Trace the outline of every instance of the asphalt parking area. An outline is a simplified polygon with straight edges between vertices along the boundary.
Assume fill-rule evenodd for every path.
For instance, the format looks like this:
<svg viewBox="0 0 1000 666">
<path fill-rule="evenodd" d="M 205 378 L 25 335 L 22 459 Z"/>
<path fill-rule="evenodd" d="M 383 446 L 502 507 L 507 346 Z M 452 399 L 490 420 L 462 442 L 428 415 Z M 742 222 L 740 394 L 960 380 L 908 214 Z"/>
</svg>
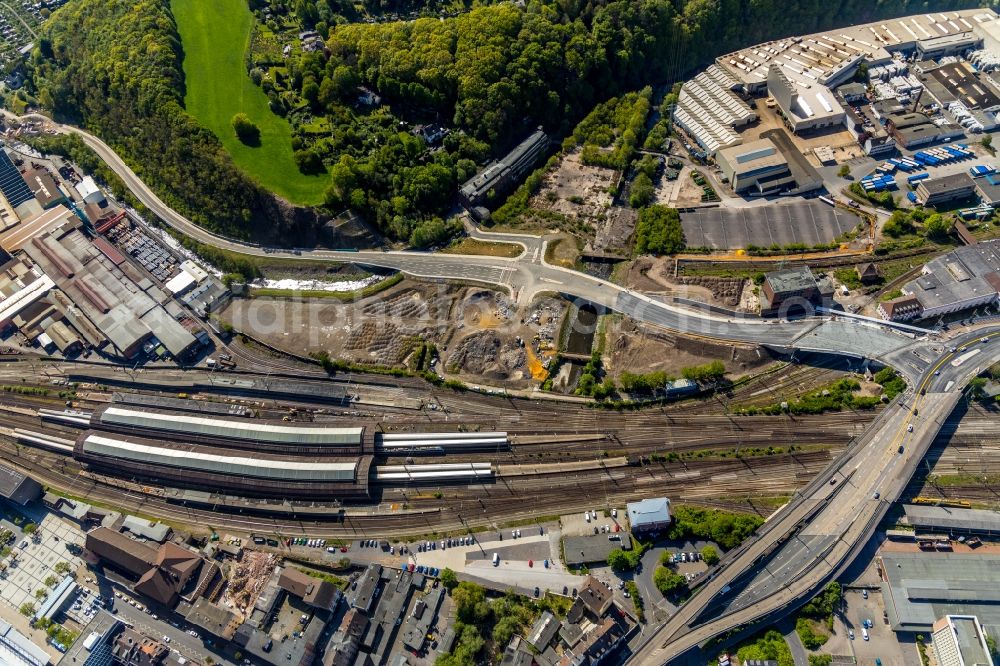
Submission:
<svg viewBox="0 0 1000 666">
<path fill-rule="evenodd" d="M 715 249 L 729 249 L 744 248 L 750 245 L 765 247 L 798 244 L 809 246 L 832 242 L 839 236 L 857 227 L 862 222 L 856 215 L 830 206 L 818 200 L 808 200 L 764 206 L 736 208 L 704 208 L 680 214 L 687 247 L 705 247 Z"/>
<path fill-rule="evenodd" d="M 85 537 L 79 530 L 52 514 L 48 514 L 41 522 L 35 535 L 31 537 L 22 536 L 12 545 L 12 549 L 18 556 L 12 564 L 9 556 L 5 561 L 9 566 L 0 579 L 0 598 L 16 609 L 26 602 L 38 606 L 40 602 L 35 596 L 35 592 L 40 589 L 48 589 L 44 582 L 50 576 L 55 576 L 62 580 L 63 575 L 56 573 L 54 568 L 59 561 L 69 564 L 71 572 L 77 570 L 81 564 L 81 560 L 68 551 L 67 544 L 74 543 L 82 547 Z M 24 540 L 28 542 L 25 548 L 20 547 Z"/>
</svg>

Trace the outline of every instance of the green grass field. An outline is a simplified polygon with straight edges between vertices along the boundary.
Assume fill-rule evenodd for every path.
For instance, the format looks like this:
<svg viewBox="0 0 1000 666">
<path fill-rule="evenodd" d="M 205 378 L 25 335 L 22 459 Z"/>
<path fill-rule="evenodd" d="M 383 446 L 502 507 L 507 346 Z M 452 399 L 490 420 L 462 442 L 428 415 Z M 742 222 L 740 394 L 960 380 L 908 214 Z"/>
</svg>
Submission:
<svg viewBox="0 0 1000 666">
<path fill-rule="evenodd" d="M 186 79 L 186 109 L 219 137 L 237 165 L 266 188 L 296 204 L 310 205 L 319 204 L 328 181 L 327 175 L 306 176 L 295 166 L 291 144 L 291 128 L 288 122 L 270 111 L 266 95 L 250 79 L 245 69 L 244 60 L 253 19 L 245 0 L 171 0 L 171 6 L 177 23 L 185 54 L 183 66 Z M 259 146 L 249 147 L 238 140 L 231 124 L 232 117 L 239 112 L 246 113 L 258 126 L 261 133 Z"/>
</svg>

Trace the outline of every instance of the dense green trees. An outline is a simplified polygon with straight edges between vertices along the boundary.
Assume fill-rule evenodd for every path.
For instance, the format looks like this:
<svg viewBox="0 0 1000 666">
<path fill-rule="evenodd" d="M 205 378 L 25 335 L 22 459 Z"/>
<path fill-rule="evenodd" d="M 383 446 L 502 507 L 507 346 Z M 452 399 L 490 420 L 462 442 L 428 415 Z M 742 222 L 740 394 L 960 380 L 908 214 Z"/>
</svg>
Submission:
<svg viewBox="0 0 1000 666">
<path fill-rule="evenodd" d="M 753 533 L 764 521 L 758 516 L 685 506 L 675 506 L 674 510 L 673 521 L 668 533 L 668 538 L 678 540 L 697 538 L 710 540 L 727 550 L 736 546 Z"/>
<path fill-rule="evenodd" d="M 274 224 L 286 217 L 269 197 L 235 168 L 215 135 L 199 126 L 182 108 L 183 86 L 182 51 L 168 0 L 82 0 L 62 6 L 44 26 L 48 48 L 35 50 L 29 64 L 29 88 L 41 99 L 49 100 L 57 117 L 80 123 L 106 140 L 162 198 L 205 227 L 246 237 L 255 225 L 259 231 L 277 231 Z"/>
<path fill-rule="evenodd" d="M 639 255 L 644 254 L 674 254 L 684 249 L 685 241 L 678 210 L 660 205 L 652 205 L 640 210 L 636 230 L 635 253 Z"/>
<path fill-rule="evenodd" d="M 250 77 L 262 87 L 274 112 L 296 118 L 292 142 L 300 170 L 334 170 L 325 204 L 332 213 L 352 207 L 394 238 L 408 239 L 421 224 L 431 226 L 451 208 L 456 184 L 473 172 L 475 164 L 506 151 L 537 124 L 558 136 L 565 136 L 592 110 L 589 139 L 582 142 L 586 162 L 624 168 L 644 141 L 652 94 L 644 85 L 677 80 L 720 53 L 764 39 L 896 14 L 969 4 L 960 2 L 889 0 L 875 4 L 859 0 L 739 3 L 734 0 L 610 0 L 592 4 L 569 0 L 530 0 L 522 7 L 509 3 L 475 7 L 452 18 L 376 23 L 355 22 L 359 8 L 341 0 L 250 0 L 251 9 L 270 8 L 269 16 L 290 16 L 328 39 L 329 52 L 293 53 L 280 69 L 265 77 L 262 62 L 250 62 Z M 75 0 L 52 14 L 31 58 L 27 92 L 62 118 L 80 122 L 109 142 L 164 199 L 203 226 L 235 235 L 268 234 L 301 243 L 315 231 L 317 217 L 280 205 L 235 167 L 214 135 L 198 125 L 183 109 L 182 50 L 168 0 Z M 434 151 L 399 122 L 441 121 L 455 129 Z M 639 236 L 648 252 L 677 251 L 684 243 L 672 225 L 666 238 L 651 219 Z M 360 9 L 374 11 L 445 6 L 437 0 L 365 1 Z M 371 110 L 355 106 L 359 84 L 375 90 L 389 105 Z M 651 146 L 663 145 L 663 124 L 657 123 Z"/>
<path fill-rule="evenodd" d="M 233 116 L 231 122 L 232 126 L 238 138 L 245 144 L 252 145 L 259 143 L 260 137 L 260 128 L 244 113 L 238 113 Z"/>
<path fill-rule="evenodd" d="M 659 566 L 655 571 L 653 577 L 653 583 L 664 596 L 671 596 L 681 592 L 687 588 L 687 582 L 685 577 L 676 573 L 664 566 Z"/>
</svg>

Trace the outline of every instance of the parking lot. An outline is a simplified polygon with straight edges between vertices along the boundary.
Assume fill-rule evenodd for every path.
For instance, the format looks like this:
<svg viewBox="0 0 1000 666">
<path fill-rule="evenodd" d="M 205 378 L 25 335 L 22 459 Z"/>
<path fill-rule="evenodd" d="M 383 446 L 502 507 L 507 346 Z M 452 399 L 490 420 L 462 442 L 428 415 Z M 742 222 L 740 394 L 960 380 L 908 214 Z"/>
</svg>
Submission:
<svg viewBox="0 0 1000 666">
<path fill-rule="evenodd" d="M 809 246 L 832 242 L 839 236 L 856 228 L 861 222 L 860 218 L 850 213 L 837 209 L 817 200 L 798 200 L 769 206 L 730 208 L 705 208 L 690 212 L 681 213 L 681 221 L 688 247 L 705 247 L 715 249 L 728 249 L 745 248 L 750 245 L 765 247 L 798 244 Z"/>
<path fill-rule="evenodd" d="M 883 619 L 884 607 L 880 591 L 869 591 L 867 600 L 861 590 L 848 590 L 843 594 L 846 608 L 843 619 L 836 614 L 835 633 L 849 636 L 850 631 L 854 631 L 854 639 L 847 639 L 858 664 L 874 664 L 876 659 L 880 659 L 884 666 L 901 666 L 920 662 L 912 644 L 903 645 L 897 640 L 897 636 Z M 871 626 L 868 630 L 869 640 L 864 640 L 862 631 L 865 619 L 871 620 Z"/>
<path fill-rule="evenodd" d="M 0 581 L 0 599 L 18 609 L 24 602 L 39 605 L 40 601 L 34 596 L 38 589 L 48 589 L 44 581 L 52 575 L 60 579 L 64 576 L 55 572 L 55 566 L 60 562 L 66 562 L 70 567 L 70 571 L 77 571 L 82 561 L 67 550 L 67 544 L 75 544 L 82 547 L 85 537 L 78 529 L 62 520 L 53 514 L 47 514 L 38 526 L 36 533 L 31 537 L 19 536 L 17 542 L 13 544 L 13 549 L 17 556 L 13 563 L 8 557 L 8 567 Z M 27 541 L 26 547 L 20 547 Z"/>
</svg>

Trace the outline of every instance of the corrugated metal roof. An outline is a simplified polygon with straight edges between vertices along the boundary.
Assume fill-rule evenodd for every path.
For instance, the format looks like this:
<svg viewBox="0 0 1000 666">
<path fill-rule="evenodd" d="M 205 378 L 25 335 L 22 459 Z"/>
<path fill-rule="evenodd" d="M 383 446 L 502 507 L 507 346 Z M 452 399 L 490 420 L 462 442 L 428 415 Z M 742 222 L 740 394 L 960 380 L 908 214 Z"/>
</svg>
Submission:
<svg viewBox="0 0 1000 666">
<path fill-rule="evenodd" d="M 363 427 L 338 427 L 285 425 L 255 421 L 222 419 L 182 414 L 171 414 L 137 410 L 113 406 L 105 409 L 100 418 L 102 423 L 128 426 L 180 433 L 188 433 L 232 439 L 267 442 L 322 445 L 347 445 L 356 446 L 361 444 Z"/>
<path fill-rule="evenodd" d="M 164 448 L 96 435 L 89 435 L 84 439 L 83 450 L 88 453 L 117 457 L 154 464 L 242 476 L 300 481 L 311 480 L 353 481 L 357 462 L 305 462 L 222 455 L 194 451 Z"/>
<path fill-rule="evenodd" d="M 931 527 L 947 529 L 968 530 L 988 532 L 1000 532 L 1000 513 L 994 511 L 914 505 L 904 505 L 903 509 L 909 523 L 915 527 Z"/>
</svg>

